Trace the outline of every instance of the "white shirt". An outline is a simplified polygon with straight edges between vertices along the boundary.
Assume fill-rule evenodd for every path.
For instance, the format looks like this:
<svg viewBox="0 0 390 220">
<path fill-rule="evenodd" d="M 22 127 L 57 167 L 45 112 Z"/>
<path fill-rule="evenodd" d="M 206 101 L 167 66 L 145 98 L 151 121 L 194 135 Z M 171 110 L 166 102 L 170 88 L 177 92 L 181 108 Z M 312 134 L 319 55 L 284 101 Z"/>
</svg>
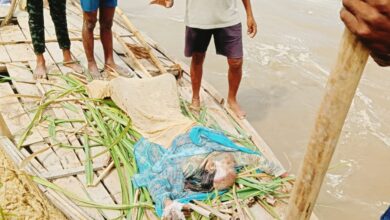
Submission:
<svg viewBox="0 0 390 220">
<path fill-rule="evenodd" d="M 222 28 L 232 26 L 240 23 L 240 17 L 237 5 L 237 0 L 187 0 L 186 5 L 185 24 L 188 26 L 193 28 L 206 29 Z"/>
</svg>

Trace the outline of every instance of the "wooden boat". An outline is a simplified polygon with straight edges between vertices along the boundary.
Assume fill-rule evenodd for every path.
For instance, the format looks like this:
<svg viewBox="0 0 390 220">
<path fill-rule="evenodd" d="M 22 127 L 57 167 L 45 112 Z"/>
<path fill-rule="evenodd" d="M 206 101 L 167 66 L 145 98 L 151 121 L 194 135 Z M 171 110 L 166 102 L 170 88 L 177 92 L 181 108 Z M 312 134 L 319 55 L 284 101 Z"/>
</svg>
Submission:
<svg viewBox="0 0 390 220">
<path fill-rule="evenodd" d="M 76 194 L 88 196 L 94 201 L 106 204 L 119 204 L 121 200 L 121 190 L 117 173 L 113 171 L 111 167 L 107 168 L 107 160 L 94 161 L 93 168 L 96 175 L 102 176 L 94 187 L 87 187 L 85 181 L 85 162 L 81 158 L 82 150 L 64 150 L 60 148 L 51 148 L 51 143 L 46 129 L 35 129 L 24 141 L 20 151 L 15 145 L 21 140 L 24 131 L 34 116 L 31 110 L 35 107 L 25 95 L 40 96 L 51 88 L 51 84 L 38 83 L 33 80 L 32 73 L 35 58 L 32 48 L 27 13 L 22 11 L 16 11 L 13 24 L 0 28 L 0 68 L 1 72 L 13 78 L 11 82 L 0 83 L 0 136 L 0 146 L 6 150 L 15 163 L 19 164 L 27 158 L 34 157 L 24 168 L 29 174 L 44 178 Z M 179 65 L 183 71 L 179 89 L 182 98 L 190 101 L 191 87 L 188 66 L 172 57 L 153 40 L 143 35 L 136 29 L 119 8 L 113 28 L 114 36 L 115 58 L 119 65 L 124 66 L 137 77 L 145 78 L 167 73 L 180 74 L 177 68 Z M 239 135 L 239 130 L 245 131 L 256 146 L 267 158 L 275 163 L 280 163 L 269 147 L 254 129 L 247 120 L 240 120 L 224 106 L 224 99 L 209 83 L 203 82 L 201 94 L 205 104 L 213 118 L 226 130 L 233 134 Z M 80 206 L 76 203 L 62 194 L 47 187 L 40 185 L 41 189 L 50 201 L 70 219 L 114 219 L 121 215 L 120 211 L 106 210 L 99 210 Z M 67 7 L 68 23 L 72 45 L 72 55 L 86 67 L 86 60 L 81 40 L 82 13 L 79 5 L 73 1 L 68 1 Z M 65 74 L 71 71 L 62 65 L 62 55 L 57 45 L 55 31 L 48 9 L 44 8 L 45 18 L 46 50 L 45 57 L 51 70 Z M 263 207 L 256 203 L 251 207 L 244 210 L 249 212 L 252 219 L 266 219 L 283 218 L 283 214 L 286 207 L 286 203 L 277 203 L 275 209 L 279 216 L 273 216 Z M 60 106 L 49 111 L 54 117 L 71 120 L 79 117 L 67 109 Z M 95 54 L 99 67 L 103 67 L 103 50 L 96 33 Z M 60 138 L 60 142 L 76 146 L 81 146 L 81 140 L 74 135 L 64 135 Z M 148 57 L 144 58 L 137 56 L 128 46 L 134 45 L 143 48 Z M 0 12 L 0 17 L 4 17 L 7 11 L 3 6 Z M 157 219 L 152 215 L 147 215 L 148 219 Z M 68 127 L 77 126 L 69 122 Z"/>
</svg>

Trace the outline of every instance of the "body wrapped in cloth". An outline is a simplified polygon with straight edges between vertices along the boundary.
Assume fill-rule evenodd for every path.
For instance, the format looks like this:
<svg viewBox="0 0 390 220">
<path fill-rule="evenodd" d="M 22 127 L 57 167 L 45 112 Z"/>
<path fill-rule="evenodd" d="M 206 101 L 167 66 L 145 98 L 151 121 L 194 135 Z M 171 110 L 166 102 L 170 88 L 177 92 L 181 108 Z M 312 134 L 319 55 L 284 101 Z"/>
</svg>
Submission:
<svg viewBox="0 0 390 220">
<path fill-rule="evenodd" d="M 177 86 L 175 78 L 170 73 L 149 79 L 137 79 L 117 78 L 110 81 L 94 81 L 86 87 L 91 98 L 99 98 L 110 97 L 131 119 L 136 130 L 142 134 L 143 138 L 135 146 L 135 155 L 139 173 L 133 177 L 133 184 L 137 187 L 147 187 L 156 204 L 156 212 L 161 217 L 164 210 L 168 210 L 166 201 L 174 201 L 183 205 L 193 200 L 205 200 L 210 198 L 213 190 L 217 189 L 222 193 L 234 184 L 237 173 L 236 169 L 248 165 L 258 168 L 264 172 L 276 176 L 282 175 L 285 171 L 279 163 L 269 161 L 264 155 L 243 147 L 238 146 L 221 132 L 200 126 L 194 121 L 184 116 L 181 112 Z"/>
<path fill-rule="evenodd" d="M 135 147 L 135 153 L 137 165 L 140 173 L 133 177 L 133 184 L 137 187 L 147 187 L 155 201 L 157 214 L 162 215 L 165 200 L 177 200 L 182 203 L 187 203 L 193 198 L 200 200 L 208 199 L 211 195 L 207 194 L 214 188 L 205 185 L 204 192 L 196 192 L 189 189 L 186 185 L 196 181 L 201 182 L 201 173 L 205 172 L 205 167 L 209 159 L 220 156 L 219 154 L 229 154 L 233 156 L 235 161 L 235 169 L 247 165 L 254 165 L 263 171 L 270 174 L 277 174 L 284 171 L 280 166 L 269 161 L 264 157 L 258 153 L 246 148 L 238 146 L 220 132 L 203 127 L 198 126 L 193 128 L 190 132 L 178 136 L 174 141 L 168 150 L 159 145 L 151 142 L 145 139 L 139 141 Z"/>
</svg>

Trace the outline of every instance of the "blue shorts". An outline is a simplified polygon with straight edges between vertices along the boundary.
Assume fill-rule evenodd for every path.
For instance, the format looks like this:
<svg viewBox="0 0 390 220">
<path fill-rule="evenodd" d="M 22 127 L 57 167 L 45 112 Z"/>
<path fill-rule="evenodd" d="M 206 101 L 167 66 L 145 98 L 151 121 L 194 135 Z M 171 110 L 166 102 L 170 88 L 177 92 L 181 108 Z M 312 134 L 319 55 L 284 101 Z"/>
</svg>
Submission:
<svg viewBox="0 0 390 220">
<path fill-rule="evenodd" d="M 81 2 L 81 6 L 84 12 L 92 12 L 97 10 L 100 8 L 115 8 L 117 5 L 117 0 L 80 0 Z"/>
</svg>

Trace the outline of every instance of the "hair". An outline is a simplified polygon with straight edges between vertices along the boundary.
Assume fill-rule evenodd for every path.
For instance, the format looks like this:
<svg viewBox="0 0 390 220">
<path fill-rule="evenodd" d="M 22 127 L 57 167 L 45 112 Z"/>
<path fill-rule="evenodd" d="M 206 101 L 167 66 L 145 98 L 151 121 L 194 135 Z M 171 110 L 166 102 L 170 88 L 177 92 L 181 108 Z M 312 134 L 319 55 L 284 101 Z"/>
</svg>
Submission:
<svg viewBox="0 0 390 220">
<path fill-rule="evenodd" d="M 185 188 L 195 192 L 209 192 L 213 190 L 213 189 L 222 190 L 230 188 L 235 182 L 237 175 L 235 168 L 236 162 L 233 156 L 229 153 L 223 153 L 215 154 L 205 165 L 205 166 L 192 176 L 185 180 Z"/>
<path fill-rule="evenodd" d="M 187 189 L 196 192 L 209 192 L 213 190 L 214 185 L 214 181 L 215 171 L 214 172 L 210 172 L 204 169 L 201 169 L 200 171 L 189 178 L 188 177 L 185 181 L 185 189 Z"/>
</svg>

